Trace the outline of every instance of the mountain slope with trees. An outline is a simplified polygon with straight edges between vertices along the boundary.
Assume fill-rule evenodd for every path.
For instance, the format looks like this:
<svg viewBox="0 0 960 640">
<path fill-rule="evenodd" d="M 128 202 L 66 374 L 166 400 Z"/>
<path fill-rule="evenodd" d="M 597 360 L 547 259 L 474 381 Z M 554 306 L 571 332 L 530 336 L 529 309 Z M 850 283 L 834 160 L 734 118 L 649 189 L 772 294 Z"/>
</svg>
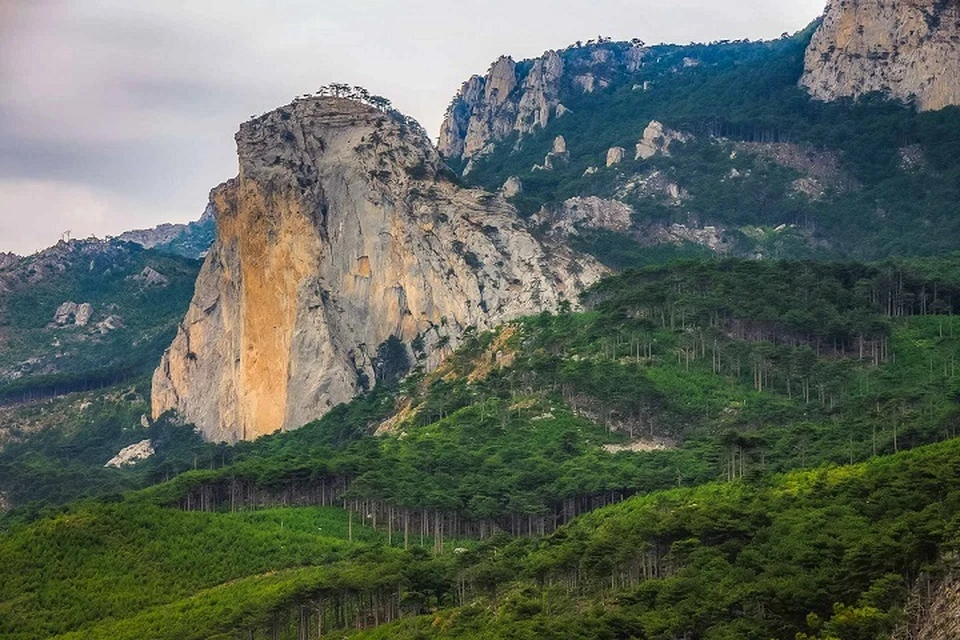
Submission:
<svg viewBox="0 0 960 640">
<path fill-rule="evenodd" d="M 522 137 L 514 133 L 473 159 L 465 181 L 492 190 L 499 189 L 511 175 L 519 178 L 523 190 L 512 199 L 526 215 L 559 207 L 567 198 L 593 196 L 626 202 L 634 209 L 632 239 L 641 258 L 657 240 L 657 230 L 679 224 L 696 230 L 715 225 L 724 234 L 727 252 L 737 255 L 795 258 L 811 257 L 879 259 L 892 255 L 928 255 L 957 249 L 956 206 L 960 184 L 960 165 L 954 152 L 960 135 L 960 109 L 953 107 L 927 113 L 877 94 L 825 103 L 810 98 L 798 84 L 814 25 L 796 35 L 769 42 L 729 42 L 683 46 L 652 46 L 639 69 L 589 93 L 570 86 L 559 96 L 567 112 Z M 635 159 L 634 148 L 652 120 L 688 137 L 671 145 L 669 152 Z M 565 156 L 548 170 L 539 170 L 559 135 L 565 142 Z M 607 44 L 568 48 L 558 54 L 566 60 L 586 56 Z M 635 187 L 653 177 L 676 186 L 672 193 Z M 624 148 L 623 160 L 606 167 L 609 149 Z M 609 253 L 609 240 L 592 248 L 601 257 Z"/>
<path fill-rule="evenodd" d="M 178 455 L 151 463 L 151 480 L 172 479 L 145 490 L 50 511 L 16 510 L 3 521 L 0 626 L 6 637 L 300 637 L 296 634 L 386 626 L 372 637 L 675 637 L 790 637 L 797 633 L 873 638 L 897 625 L 917 576 L 941 560 L 955 536 L 953 528 L 958 381 L 956 373 L 958 284 L 951 261 L 874 265 L 730 261 L 687 263 L 632 272 L 604 281 L 586 295 L 584 312 L 543 313 L 483 334 L 473 332 L 440 370 L 384 386 L 299 430 L 229 447 L 182 439 Z M 60 549 L 34 567 L 37 548 Z"/>
</svg>

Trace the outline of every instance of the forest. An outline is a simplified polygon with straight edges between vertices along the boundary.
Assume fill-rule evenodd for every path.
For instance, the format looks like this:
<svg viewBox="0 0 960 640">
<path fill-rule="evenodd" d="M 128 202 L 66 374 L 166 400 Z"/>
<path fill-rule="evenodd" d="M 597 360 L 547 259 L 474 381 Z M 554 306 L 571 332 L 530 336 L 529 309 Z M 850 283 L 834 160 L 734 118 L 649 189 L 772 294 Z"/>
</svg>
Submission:
<svg viewBox="0 0 960 640">
<path fill-rule="evenodd" d="M 365 393 L 301 428 L 230 446 L 207 442 L 171 414 L 149 421 L 149 374 L 187 308 L 198 263 L 122 246 L 107 261 L 47 279 L 41 263 L 28 265 L 0 306 L 1 368 L 59 349 L 58 365 L 7 375 L 0 384 L 0 511 L 0 576 L 0 637 L 7 639 L 299 640 L 348 637 L 362 639 L 882 640 L 912 638 L 937 589 L 960 576 L 960 374 L 960 266 L 958 108 L 926 114 L 872 95 L 857 103 L 811 101 L 796 87 L 811 29 L 775 41 L 655 46 L 640 72 L 588 95 L 563 88 L 568 114 L 531 136 L 509 138 L 475 163 L 464 182 L 494 191 L 512 174 L 524 177 L 514 204 L 524 218 L 579 194 L 621 199 L 635 210 L 630 233 L 578 229 L 569 241 L 616 271 L 574 302 L 482 332 L 470 327 L 437 371 L 425 370 L 422 335 L 409 348 L 395 338 L 378 350 L 379 372 Z M 694 136 L 663 154 L 599 169 L 610 146 L 632 147 L 652 119 Z M 50 324 L 57 305 L 72 298 L 124 316 L 125 327 L 110 335 Z M 803 172 L 771 160 L 771 144 L 824 160 L 839 178 L 811 197 L 794 190 Z M 722 252 L 689 242 L 645 242 L 645 233 L 673 223 L 722 227 Z M 657 172 L 678 185 L 679 204 L 623 189 L 631 180 Z M 148 439 L 155 453 L 134 466 L 104 467 L 117 450 Z M 559 134 L 565 137 L 571 160 L 552 171 L 531 172 Z M 397 116 L 388 102 L 358 87 L 333 83 L 318 94 L 357 98 Z M 150 288 L 134 278 L 148 265 L 168 277 L 168 287 Z M 181 240 L 188 248 L 208 242 L 211 228 Z M 566 49 L 564 56 L 590 56 L 590 46 Z"/>
<path fill-rule="evenodd" d="M 559 97 L 569 113 L 521 139 L 514 134 L 498 144 L 493 152 L 474 159 L 466 183 L 497 191 L 510 175 L 521 178 L 524 191 L 512 199 L 522 214 L 528 216 L 578 195 L 621 199 L 634 207 L 636 237 L 655 224 L 715 225 L 725 229 L 731 255 L 792 259 L 838 259 L 879 260 L 891 255 L 936 255 L 960 249 L 955 204 L 960 198 L 960 162 L 955 151 L 960 141 L 960 108 L 950 107 L 934 112 L 919 112 L 907 105 L 872 95 L 858 101 L 817 102 L 797 86 L 814 24 L 793 36 L 772 41 L 653 46 L 642 69 L 605 89 L 586 94 L 566 87 Z M 817 178 L 821 192 L 812 196 L 797 192 L 793 181 L 807 176 L 803 171 L 768 159 L 784 143 L 799 154 L 828 163 L 827 179 Z M 632 149 L 652 119 L 693 138 L 671 146 L 670 154 L 634 161 Z M 631 181 L 654 174 L 665 176 L 685 193 L 679 204 L 660 197 L 624 193 Z M 562 134 L 571 158 L 550 171 L 532 171 Z M 662 247 L 632 247 L 637 260 L 612 267 L 644 266 Z M 631 151 L 622 163 L 605 168 L 607 149 L 619 146 Z M 613 240 L 593 251 L 603 261 Z M 783 224 L 790 233 L 770 234 Z M 756 238 L 757 227 L 771 237 Z M 575 48 L 561 55 L 578 55 Z"/>
<path fill-rule="evenodd" d="M 5 446 L 0 468 L 15 478 L 33 460 L 37 481 L 16 486 L 21 505 L 0 521 L 0 636 L 12 638 L 300 638 L 349 633 L 362 637 L 751 638 L 876 638 L 908 622 L 903 611 L 948 569 L 956 513 L 959 335 L 957 270 L 952 258 L 875 264 L 729 260 L 689 261 L 625 272 L 587 291 L 580 312 L 569 308 L 525 318 L 486 333 L 472 332 L 440 370 L 384 385 L 298 430 L 228 447 L 208 444 L 166 418 L 150 427 L 158 454 L 137 467 L 57 476 L 55 460 L 98 460 L 141 405 L 135 393 L 125 404 L 100 404 L 88 419 L 106 425 L 102 434 L 78 424 L 68 451 L 52 431 L 46 451 Z"/>
</svg>

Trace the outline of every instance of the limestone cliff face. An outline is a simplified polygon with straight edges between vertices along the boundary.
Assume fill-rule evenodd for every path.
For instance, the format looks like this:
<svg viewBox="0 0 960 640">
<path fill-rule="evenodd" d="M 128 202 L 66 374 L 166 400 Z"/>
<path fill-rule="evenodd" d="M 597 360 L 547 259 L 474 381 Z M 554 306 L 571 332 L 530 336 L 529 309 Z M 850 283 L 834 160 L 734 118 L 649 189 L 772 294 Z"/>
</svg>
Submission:
<svg viewBox="0 0 960 640">
<path fill-rule="evenodd" d="M 449 107 L 440 132 L 439 150 L 444 157 L 469 159 L 489 151 L 494 144 L 514 132 L 525 135 L 545 126 L 568 111 L 560 101 L 566 92 L 589 93 L 608 86 L 623 74 L 636 72 L 642 64 L 647 49 L 626 43 L 605 42 L 600 44 L 569 48 L 563 51 L 549 51 L 539 58 L 518 64 L 508 57 L 499 58 L 484 76 L 474 76 L 465 82 Z"/>
<path fill-rule="evenodd" d="M 378 348 L 394 336 L 409 346 L 416 339 L 424 366 L 435 367 L 468 325 L 483 328 L 569 300 L 603 271 L 593 262 L 556 247 L 544 247 L 521 225 L 515 211 L 498 195 L 459 188 L 444 177 L 445 167 L 419 126 L 357 102 L 332 97 L 301 100 L 244 124 L 237 136 L 240 165 L 239 176 L 215 189 L 211 197 L 219 232 L 198 279 L 194 301 L 153 379 L 153 415 L 173 409 L 211 440 L 230 442 L 299 427 L 378 380 Z"/>
<path fill-rule="evenodd" d="M 828 6 L 821 25 L 815 34 L 806 53 L 805 71 L 800 83 L 815 97 L 827 101 L 843 97 L 858 97 L 869 92 L 882 92 L 893 98 L 914 102 L 920 110 L 935 110 L 960 103 L 960 3 L 956 0 L 832 0 Z"/>
</svg>

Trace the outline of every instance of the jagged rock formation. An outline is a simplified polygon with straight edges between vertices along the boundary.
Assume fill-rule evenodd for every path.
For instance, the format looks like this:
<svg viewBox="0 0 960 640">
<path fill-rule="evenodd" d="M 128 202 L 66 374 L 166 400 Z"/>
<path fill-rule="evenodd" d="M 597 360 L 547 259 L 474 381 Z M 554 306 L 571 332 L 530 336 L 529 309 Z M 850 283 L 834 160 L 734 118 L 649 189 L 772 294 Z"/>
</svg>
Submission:
<svg viewBox="0 0 960 640">
<path fill-rule="evenodd" d="M 669 155 L 670 146 L 675 142 L 685 142 L 690 139 L 686 134 L 668 129 L 660 121 L 653 120 L 645 129 L 640 140 L 636 145 L 635 160 L 647 160 L 659 154 L 664 155 Z"/>
<path fill-rule="evenodd" d="M 561 102 L 564 92 L 588 93 L 610 85 L 622 74 L 635 72 L 642 64 L 647 49 L 626 43 L 605 42 L 597 45 L 569 48 L 563 51 L 549 51 L 539 58 L 518 64 L 508 57 L 502 57 L 495 62 L 485 76 L 474 76 L 465 82 L 449 107 L 440 131 L 439 150 L 445 158 L 470 159 L 490 151 L 495 143 L 516 132 L 522 136 L 544 127 L 553 119 L 562 116 L 569 111 Z"/>
<path fill-rule="evenodd" d="M 543 209 L 531 219 L 533 223 L 544 227 L 549 234 L 555 237 L 564 238 L 578 234 L 581 230 L 594 229 L 605 229 L 624 233 L 630 230 L 632 222 L 633 208 L 622 202 L 591 196 L 570 198 L 556 207 Z"/>
<path fill-rule="evenodd" d="M 214 211 L 208 206 L 200 218 L 196 221 L 186 224 L 162 224 L 152 229 L 128 231 L 118 236 L 118 240 L 138 244 L 148 249 L 155 249 L 161 252 L 191 258 L 199 258 L 204 257 L 213 241 L 215 230 Z"/>
<path fill-rule="evenodd" d="M 9 268 L 13 266 L 19 262 L 22 258 L 16 254 L 0 252 L 0 270 L 4 270 Z"/>
<path fill-rule="evenodd" d="M 99 333 L 103 335 L 124 328 L 125 324 L 122 317 L 117 315 L 110 315 L 102 321 L 96 324 L 96 328 Z"/>
<path fill-rule="evenodd" d="M 510 176 L 505 182 L 501 189 L 501 192 L 504 197 L 509 199 L 523 193 L 523 186 L 521 181 L 518 176 Z"/>
<path fill-rule="evenodd" d="M 960 103 L 960 5 L 954 0 L 831 0 L 821 23 L 806 53 L 805 70 L 800 82 L 815 98 L 828 101 L 843 97 L 858 97 L 869 92 L 881 92 L 893 98 L 914 102 L 920 110 L 935 110 Z"/>
<path fill-rule="evenodd" d="M 606 158 L 606 168 L 620 163 L 624 160 L 625 150 L 623 147 L 613 147 L 608 150 Z"/>
<path fill-rule="evenodd" d="M 175 339 L 153 377 L 153 417 L 173 409 L 211 440 L 234 441 L 301 426 L 380 380 L 380 372 L 410 366 L 396 350 L 397 340 L 418 346 L 416 355 L 406 346 L 406 357 L 417 355 L 427 368 L 435 367 L 467 326 L 490 327 L 508 319 L 574 300 L 578 291 L 603 273 L 595 263 L 559 247 L 545 247 L 523 228 L 515 211 L 500 195 L 460 188 L 444 176 L 447 168 L 418 125 L 359 103 L 337 98 L 310 98 L 296 102 L 244 124 L 237 135 L 240 169 L 238 177 L 214 189 L 211 196 L 219 232 L 197 281 L 195 297 Z"/>
<path fill-rule="evenodd" d="M 119 468 L 135 464 L 154 455 L 155 450 L 150 439 L 146 439 L 125 447 L 103 466 L 109 468 Z"/>
<path fill-rule="evenodd" d="M 637 223 L 634 218 L 635 211 L 632 206 L 620 201 L 590 196 L 571 198 L 556 206 L 543 208 L 530 219 L 532 223 L 539 226 L 548 236 L 558 241 L 565 241 L 584 232 L 604 230 L 628 235 L 642 245 L 661 244 L 695 244 L 708 248 L 716 253 L 726 253 L 730 247 L 723 228 L 712 225 L 701 226 L 693 221 L 689 224 Z"/>
<path fill-rule="evenodd" d="M 87 303 L 78 304 L 67 300 L 56 309 L 53 321 L 55 325 L 62 326 L 73 325 L 83 327 L 88 324 L 93 314 L 93 308 L 91 304 Z"/>
<path fill-rule="evenodd" d="M 141 283 L 142 286 L 147 287 L 166 287 L 169 283 L 169 279 L 165 276 L 151 267 L 147 266 L 138 275 L 130 277 L 132 280 Z"/>
<path fill-rule="evenodd" d="M 557 136 L 553 143 L 551 151 L 546 154 L 543 165 L 534 165 L 531 171 L 537 171 L 542 170 L 551 171 L 556 167 L 563 163 L 569 162 L 570 158 L 570 154 L 567 148 L 566 142 L 563 136 Z"/>
<path fill-rule="evenodd" d="M 147 249 L 153 248 L 157 246 L 165 244 L 179 237 L 187 228 L 187 224 L 178 224 L 164 223 L 150 229 L 141 229 L 126 231 L 116 238 L 118 240 L 138 244 Z"/>
</svg>

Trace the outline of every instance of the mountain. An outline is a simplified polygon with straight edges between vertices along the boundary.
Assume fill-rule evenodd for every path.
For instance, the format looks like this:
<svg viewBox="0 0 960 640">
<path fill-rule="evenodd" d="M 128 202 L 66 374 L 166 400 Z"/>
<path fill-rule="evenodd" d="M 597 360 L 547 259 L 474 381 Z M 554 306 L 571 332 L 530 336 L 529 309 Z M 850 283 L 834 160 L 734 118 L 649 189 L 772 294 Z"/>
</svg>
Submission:
<svg viewBox="0 0 960 640">
<path fill-rule="evenodd" d="M 638 70 L 649 51 L 635 44 L 608 42 L 581 49 L 569 49 L 563 52 L 549 51 L 540 58 L 518 64 L 508 56 L 502 57 L 493 64 L 485 76 L 474 76 L 465 82 L 449 106 L 440 131 L 439 151 L 445 158 L 466 160 L 490 152 L 496 144 L 512 133 L 523 135 L 533 132 L 569 112 L 560 101 L 561 94 L 570 91 L 589 94 L 607 88 Z"/>
<path fill-rule="evenodd" d="M 199 268 L 197 261 L 144 249 L 137 244 L 115 240 L 66 241 L 27 257 L 0 255 L 0 512 L 30 504 L 62 504 L 86 495 L 97 495 L 141 487 L 153 471 L 104 469 L 104 464 L 126 446 L 164 434 L 166 427 L 153 429 L 145 420 L 149 410 L 149 377 L 187 309 Z"/>
<path fill-rule="evenodd" d="M 871 92 L 879 92 L 889 97 L 916 104 L 919 110 L 936 110 L 960 103 L 960 7 L 954 1 L 924 0 L 912 2 L 893 2 L 886 0 L 834 0 L 828 4 L 823 20 L 806 53 L 805 68 L 801 83 L 815 97 L 825 100 L 835 100 L 841 97 L 857 98 Z"/>
<path fill-rule="evenodd" d="M 84 361 L 51 382 L 31 369 L 0 399 L 0 538 L 0 636 L 14 640 L 384 638 L 714 640 L 895 640 L 956 638 L 960 496 L 960 217 L 960 109 L 903 93 L 948 82 L 951 2 L 832 2 L 823 18 L 796 34 L 765 42 L 729 41 L 685 46 L 591 41 L 520 62 L 504 57 L 465 84 L 452 103 L 437 151 L 417 124 L 362 88 L 338 84 L 243 124 L 237 137 L 240 174 L 211 192 L 217 237 L 196 277 L 197 263 L 125 243 L 60 244 L 46 262 L 0 255 L 0 301 L 10 300 L 0 356 L 58 367 L 53 338 L 95 361 L 141 366 L 88 384 Z M 826 78 L 828 95 L 806 86 L 813 77 Z M 881 91 L 858 90 L 867 74 Z"/>
<path fill-rule="evenodd" d="M 403 375 L 417 362 L 432 370 L 468 327 L 488 328 L 514 317 L 556 307 L 563 300 L 574 302 L 579 291 L 604 273 L 590 258 L 577 258 L 563 246 L 546 247 L 525 229 L 513 208 L 497 195 L 458 187 L 418 124 L 351 99 L 321 97 L 300 100 L 242 125 L 237 137 L 240 176 L 216 188 L 211 196 L 219 234 L 201 272 L 189 311 L 153 379 L 153 417 L 173 409 L 213 440 L 237 441 L 301 426 L 377 383 Z"/>
<path fill-rule="evenodd" d="M 8 257 L 0 267 L 0 403 L 112 385 L 147 373 L 168 343 L 191 295 L 198 268 L 195 261 L 142 249 L 139 245 L 115 240 L 78 240 L 59 244 L 28 257 Z"/>
<path fill-rule="evenodd" d="M 163 224 L 151 229 L 129 231 L 118 236 L 117 240 L 135 243 L 149 249 L 154 249 L 159 252 L 195 259 L 203 258 L 212 244 L 215 236 L 215 220 L 212 209 L 208 207 L 197 221 L 186 224 Z"/>
<path fill-rule="evenodd" d="M 881 259 L 890 255 L 929 255 L 960 248 L 955 203 L 960 196 L 960 163 L 955 152 L 960 111 L 955 107 L 917 112 L 892 85 L 885 94 L 812 96 L 802 84 L 840 67 L 848 80 L 869 60 L 874 77 L 900 77 L 908 60 L 937 58 L 924 52 L 930 42 L 950 41 L 950 5 L 944 5 L 936 31 L 927 40 L 897 43 L 898 56 L 849 50 L 850 63 L 823 59 L 823 51 L 841 51 L 836 25 L 849 3 L 834 3 L 823 20 L 794 35 L 769 42 L 728 41 L 684 46 L 600 42 L 580 44 L 527 61 L 497 60 L 486 76 L 470 79 L 452 102 L 445 121 L 440 150 L 468 184 L 492 190 L 509 187 L 509 198 L 524 216 L 567 226 L 575 245 L 616 268 L 654 263 L 673 257 L 701 257 L 712 254 L 789 259 Z M 577 212 L 577 198 L 599 198 L 604 209 L 625 211 L 612 226 L 608 218 L 585 220 Z M 916 62 L 909 71 L 917 85 L 938 87 L 953 75 Z M 546 118 L 521 118 L 521 105 L 542 104 Z M 535 71 L 552 69 L 546 91 Z M 911 16 L 916 3 L 893 3 Z M 885 27 L 868 21 L 865 34 Z"/>
</svg>

